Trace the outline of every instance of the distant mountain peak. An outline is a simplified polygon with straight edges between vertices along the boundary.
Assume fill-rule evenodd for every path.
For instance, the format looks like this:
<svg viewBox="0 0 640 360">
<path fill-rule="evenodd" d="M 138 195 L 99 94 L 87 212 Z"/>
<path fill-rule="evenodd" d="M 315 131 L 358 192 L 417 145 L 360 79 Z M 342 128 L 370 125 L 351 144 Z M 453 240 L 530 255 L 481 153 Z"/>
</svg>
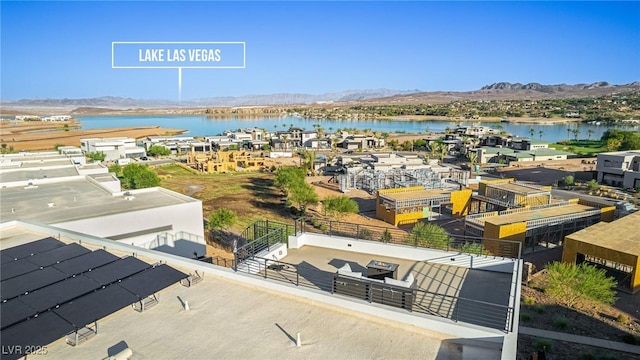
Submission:
<svg viewBox="0 0 640 360">
<path fill-rule="evenodd" d="M 601 82 L 597 82 L 590 84 L 583 84 L 569 85 L 565 84 L 545 85 L 538 83 L 529 83 L 525 84 L 505 82 L 498 82 L 488 85 L 483 86 L 480 90 L 492 90 L 511 91 L 526 90 L 537 91 L 547 93 L 551 93 L 572 91 L 589 89 L 604 88 L 615 86 L 603 81 Z M 634 83 L 628 85 L 633 85 Z"/>
</svg>

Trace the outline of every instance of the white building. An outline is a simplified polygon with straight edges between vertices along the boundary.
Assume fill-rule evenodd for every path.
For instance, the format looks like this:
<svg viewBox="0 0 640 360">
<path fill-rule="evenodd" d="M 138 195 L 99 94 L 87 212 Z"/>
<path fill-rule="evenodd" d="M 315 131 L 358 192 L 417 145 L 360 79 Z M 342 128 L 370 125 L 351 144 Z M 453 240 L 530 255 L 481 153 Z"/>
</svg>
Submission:
<svg viewBox="0 0 640 360">
<path fill-rule="evenodd" d="M 615 152 L 601 153 L 597 155 L 597 163 L 596 167 L 597 173 L 597 181 L 604 184 L 631 189 L 640 188 L 640 150 L 630 150 Z"/>
<path fill-rule="evenodd" d="M 67 115 L 56 115 L 54 116 L 43 117 L 42 116 L 41 121 L 47 121 L 51 122 L 60 121 L 67 121 L 71 119 L 71 116 Z"/>
<path fill-rule="evenodd" d="M 0 170 L 0 218 L 4 221 L 17 220 L 47 224 L 146 248 L 151 248 L 191 258 L 194 252 L 204 256 L 205 248 L 202 208 L 201 201 L 183 195 L 160 187 L 122 191 L 119 180 L 102 164 L 74 165 L 71 159 L 59 155 L 56 159 L 53 155 L 38 161 L 38 156 L 26 157 L 20 161 L 20 166 Z"/>
<path fill-rule="evenodd" d="M 146 152 L 144 148 L 136 145 L 136 140 L 132 138 L 119 137 L 115 138 L 97 138 L 81 139 L 81 149 L 85 154 L 90 153 L 101 152 L 106 154 L 105 161 L 110 161 L 123 158 L 135 158 L 145 156 Z"/>
</svg>

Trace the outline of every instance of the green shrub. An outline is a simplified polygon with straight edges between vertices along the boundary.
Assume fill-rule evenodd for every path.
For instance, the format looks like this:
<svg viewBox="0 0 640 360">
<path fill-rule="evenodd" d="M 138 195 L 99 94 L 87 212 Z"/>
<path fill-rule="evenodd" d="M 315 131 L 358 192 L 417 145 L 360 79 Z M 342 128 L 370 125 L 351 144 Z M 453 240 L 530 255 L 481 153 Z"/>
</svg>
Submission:
<svg viewBox="0 0 640 360">
<path fill-rule="evenodd" d="M 524 296 L 523 301 L 524 304 L 530 306 L 535 304 L 536 302 L 534 298 L 529 296 Z"/>
<path fill-rule="evenodd" d="M 536 304 L 533 308 L 534 311 L 540 314 L 541 314 L 545 312 L 545 310 L 544 306 L 540 304 Z"/>
<path fill-rule="evenodd" d="M 577 265 L 573 263 L 553 262 L 547 266 L 548 277 L 544 287 L 544 291 L 558 302 L 563 303 L 571 308 L 584 301 L 594 301 L 605 304 L 612 304 L 615 300 L 615 290 L 612 289 L 618 284 L 613 278 L 607 277 L 605 271 L 584 263 Z"/>
<path fill-rule="evenodd" d="M 554 320 L 554 325 L 557 329 L 564 330 L 568 328 L 569 324 L 569 322 L 567 318 L 563 316 L 559 317 Z"/>
<path fill-rule="evenodd" d="M 594 191 L 599 189 L 599 185 L 595 179 L 593 179 L 586 183 L 588 190 Z"/>
<path fill-rule="evenodd" d="M 544 351 L 549 353 L 553 352 L 553 347 L 554 345 L 552 340 L 544 338 L 537 338 L 534 343 L 534 346 L 536 350 L 540 351 Z"/>
<path fill-rule="evenodd" d="M 392 240 L 392 236 L 389 230 L 390 229 L 385 229 L 383 233 L 382 232 L 381 240 L 383 243 L 387 243 L 391 241 Z"/>
<path fill-rule="evenodd" d="M 629 323 L 630 322 L 630 318 L 624 314 L 619 314 L 616 320 L 618 323 L 625 324 L 625 325 Z"/>
<path fill-rule="evenodd" d="M 324 209 L 325 213 L 341 216 L 347 213 L 359 213 L 359 207 L 356 201 L 347 196 L 329 196 L 323 201 Z"/>
<path fill-rule="evenodd" d="M 521 313 L 520 316 L 520 320 L 524 322 L 527 322 L 531 320 L 531 315 L 528 313 Z"/>
<path fill-rule="evenodd" d="M 565 185 L 569 186 L 574 185 L 574 177 L 570 175 L 564 177 L 563 181 Z"/>
<path fill-rule="evenodd" d="M 372 240 L 372 232 L 367 229 L 361 229 L 358 234 L 358 238 L 361 239 L 368 240 Z"/>
</svg>

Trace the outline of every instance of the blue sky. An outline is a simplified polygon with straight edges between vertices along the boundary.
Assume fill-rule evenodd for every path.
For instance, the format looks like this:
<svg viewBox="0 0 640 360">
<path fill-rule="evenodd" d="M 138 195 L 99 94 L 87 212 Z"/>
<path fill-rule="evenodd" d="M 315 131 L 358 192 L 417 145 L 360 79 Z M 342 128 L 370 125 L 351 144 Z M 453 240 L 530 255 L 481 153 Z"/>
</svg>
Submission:
<svg viewBox="0 0 640 360">
<path fill-rule="evenodd" d="M 111 69 L 111 42 L 116 41 L 246 41 L 246 69 L 184 69 L 182 73 L 182 99 L 190 99 L 217 96 L 278 93 L 321 93 L 355 89 L 381 88 L 461 91 L 474 90 L 492 82 L 587 83 L 599 81 L 621 84 L 640 80 L 640 2 L 269 2 L 1 2 L 0 98 L 7 100 L 30 98 L 78 98 L 108 96 L 176 100 L 178 96 L 178 71 L 174 69 Z"/>
</svg>

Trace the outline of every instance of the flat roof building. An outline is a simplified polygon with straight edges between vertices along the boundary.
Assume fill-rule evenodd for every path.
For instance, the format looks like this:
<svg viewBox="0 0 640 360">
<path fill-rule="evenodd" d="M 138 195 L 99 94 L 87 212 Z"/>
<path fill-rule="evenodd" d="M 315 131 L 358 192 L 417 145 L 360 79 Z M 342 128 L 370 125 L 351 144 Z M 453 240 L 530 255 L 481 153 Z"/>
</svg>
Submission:
<svg viewBox="0 0 640 360">
<path fill-rule="evenodd" d="M 596 167 L 597 173 L 597 182 L 623 188 L 630 189 L 640 188 L 640 150 L 630 150 L 617 152 L 599 153 L 597 156 L 597 163 Z"/>
<path fill-rule="evenodd" d="M 481 237 L 487 240 L 485 245 L 489 251 L 497 251 L 490 239 L 503 239 L 521 242 L 524 248 L 534 249 L 536 245 L 553 246 L 560 245 L 565 236 L 571 233 L 602 221 L 613 221 L 615 206 L 606 206 L 575 199 L 565 202 L 548 205 L 527 207 L 510 210 L 498 211 L 469 215 L 465 219 L 465 235 Z"/>
<path fill-rule="evenodd" d="M 563 262 L 581 263 L 585 262 L 607 270 L 607 275 L 615 277 L 620 288 L 634 293 L 640 290 L 640 235 L 638 231 L 640 220 L 640 211 L 608 223 L 604 222 L 593 225 L 568 235 L 565 238 L 562 258 Z"/>
<path fill-rule="evenodd" d="M 160 187 L 122 191 L 119 179 L 100 163 L 81 166 L 72 164 L 70 159 L 49 161 L 23 162 L 22 167 L 0 170 L 0 217 L 2 221 L 21 220 L 47 224 L 148 248 L 157 248 L 183 256 L 193 257 L 195 251 L 199 256 L 205 254 L 205 246 L 202 207 L 201 201 Z"/>
<path fill-rule="evenodd" d="M 357 358 L 362 357 L 438 359 L 443 358 L 474 358 L 513 359 L 516 355 L 520 289 L 519 272 L 521 260 L 420 249 L 317 234 L 298 233 L 291 237 L 291 256 L 284 244 L 272 245 L 270 259 L 257 257 L 265 266 L 259 269 L 241 265 L 234 270 L 158 252 L 54 227 L 15 221 L 0 224 L 2 248 L 28 243 L 50 235 L 68 244 L 79 244 L 91 250 L 105 250 L 118 256 L 134 256 L 148 263 L 160 262 L 200 280 L 196 283 L 184 282 L 184 286 L 172 285 L 161 291 L 157 305 L 138 315 L 128 306 L 100 320 L 100 331 L 77 346 L 68 346 L 65 338 L 48 340 L 34 345 L 45 346 L 48 358 L 55 359 L 110 357 L 128 350 L 134 357 L 147 358 L 262 358 L 267 354 L 277 354 L 281 359 L 320 358 Z M 375 301 L 369 302 L 347 295 L 326 291 L 323 278 L 331 280 L 336 268 L 347 262 L 356 265 L 387 254 L 379 259 L 399 262 L 403 273 L 415 274 L 419 302 L 428 301 L 411 312 Z M 454 256 L 457 266 L 439 263 L 439 258 Z M 241 346 L 248 338 L 260 340 L 260 346 Z M 356 281 L 370 282 L 386 286 L 384 281 L 353 278 Z M 221 338 L 212 349 L 210 338 Z M 488 302 L 479 301 L 482 296 L 492 297 Z M 294 346 L 300 333 L 300 346 Z M 285 307 L 288 311 L 272 311 Z M 290 263 L 276 260 L 286 258 Z M 299 284 L 290 280 L 300 278 Z"/>
</svg>

